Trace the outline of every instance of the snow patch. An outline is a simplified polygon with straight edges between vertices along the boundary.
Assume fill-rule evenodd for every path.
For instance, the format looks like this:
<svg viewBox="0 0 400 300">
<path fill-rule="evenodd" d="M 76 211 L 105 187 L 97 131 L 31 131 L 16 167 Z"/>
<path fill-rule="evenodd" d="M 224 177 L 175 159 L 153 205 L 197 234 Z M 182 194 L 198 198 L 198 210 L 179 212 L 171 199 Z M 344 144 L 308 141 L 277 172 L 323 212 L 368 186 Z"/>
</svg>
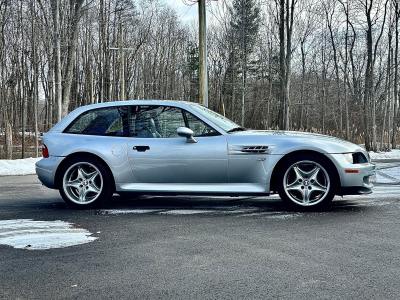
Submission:
<svg viewBox="0 0 400 300">
<path fill-rule="evenodd" d="M 232 210 L 224 212 L 225 213 L 229 214 L 233 214 L 237 213 L 238 214 L 244 214 L 251 213 L 256 211 L 260 211 L 259 210 L 258 208 L 240 208 L 234 207 Z M 269 199 L 268 197 L 267 199 Z"/>
<path fill-rule="evenodd" d="M 387 152 L 372 152 L 374 151 L 369 152 L 369 154 L 372 160 L 383 159 L 400 159 L 400 150 L 395 150 L 393 149 Z"/>
<path fill-rule="evenodd" d="M 303 213 L 299 213 L 281 212 L 259 212 L 257 213 L 253 213 L 244 215 L 244 216 L 249 217 L 262 217 L 272 219 L 291 219 L 301 217 L 305 216 L 304 215 Z"/>
<path fill-rule="evenodd" d="M 98 213 L 102 215 L 111 215 L 130 214 L 143 214 L 157 212 L 162 211 L 159 209 L 138 209 L 128 210 L 107 209 L 103 210 L 99 210 Z"/>
<path fill-rule="evenodd" d="M 8 160 L 0 160 L 0 176 L 21 175 L 29 175 L 36 174 L 35 169 L 35 163 L 41 159 L 43 159 L 41 157 L 39 158 L 28 158 L 24 159 Z"/>
<path fill-rule="evenodd" d="M 8 245 L 18 249 L 41 250 L 56 248 L 63 248 L 91 242 L 97 239 L 97 237 L 90 237 L 91 233 L 84 229 L 78 228 L 74 228 L 71 223 L 60 221 L 36 221 L 29 219 L 18 219 L 16 220 L 6 220 L 0 221 L 0 245 Z"/>
<path fill-rule="evenodd" d="M 212 213 L 215 211 L 207 210 L 181 210 L 177 209 L 175 210 L 171 210 L 160 212 L 160 214 L 175 215 L 185 215 L 202 214 Z"/>
</svg>

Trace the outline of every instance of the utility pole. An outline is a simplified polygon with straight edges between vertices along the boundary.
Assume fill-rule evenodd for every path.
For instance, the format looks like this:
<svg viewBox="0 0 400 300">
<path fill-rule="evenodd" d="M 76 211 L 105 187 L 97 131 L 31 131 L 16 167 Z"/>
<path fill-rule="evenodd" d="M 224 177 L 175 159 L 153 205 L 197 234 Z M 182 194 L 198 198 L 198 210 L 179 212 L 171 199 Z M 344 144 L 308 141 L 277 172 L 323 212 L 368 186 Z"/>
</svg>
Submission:
<svg viewBox="0 0 400 300">
<path fill-rule="evenodd" d="M 208 107 L 208 93 L 207 70 L 207 52 L 206 29 L 206 0 L 198 0 L 198 4 L 199 28 L 199 97 L 200 103 Z"/>
<path fill-rule="evenodd" d="M 199 102 L 208 108 L 208 91 L 207 68 L 207 53 L 206 30 L 206 1 L 208 4 L 212 1 L 218 1 L 216 0 L 182 0 L 184 4 L 192 6 L 197 2 L 198 4 L 199 31 Z"/>
</svg>

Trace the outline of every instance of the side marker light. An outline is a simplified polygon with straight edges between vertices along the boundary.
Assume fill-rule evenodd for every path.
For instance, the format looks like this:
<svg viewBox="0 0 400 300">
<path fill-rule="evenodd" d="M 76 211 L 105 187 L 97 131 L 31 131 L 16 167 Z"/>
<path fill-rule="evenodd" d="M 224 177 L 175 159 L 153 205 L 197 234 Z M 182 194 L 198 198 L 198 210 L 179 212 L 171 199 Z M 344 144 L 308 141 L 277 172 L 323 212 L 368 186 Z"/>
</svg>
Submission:
<svg viewBox="0 0 400 300">
<path fill-rule="evenodd" d="M 359 173 L 359 170 L 355 170 L 347 169 L 346 168 L 345 173 Z"/>
</svg>

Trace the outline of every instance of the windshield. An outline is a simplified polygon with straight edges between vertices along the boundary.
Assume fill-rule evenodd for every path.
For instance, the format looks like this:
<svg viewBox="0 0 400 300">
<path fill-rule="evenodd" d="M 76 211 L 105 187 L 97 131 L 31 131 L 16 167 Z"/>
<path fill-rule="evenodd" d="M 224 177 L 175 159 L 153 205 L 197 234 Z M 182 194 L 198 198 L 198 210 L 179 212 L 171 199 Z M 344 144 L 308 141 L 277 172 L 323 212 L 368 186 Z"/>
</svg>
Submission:
<svg viewBox="0 0 400 300">
<path fill-rule="evenodd" d="M 191 108 L 198 113 L 222 129 L 227 132 L 235 128 L 241 128 L 241 126 L 237 124 L 223 116 L 203 106 L 199 105 L 190 105 Z"/>
</svg>

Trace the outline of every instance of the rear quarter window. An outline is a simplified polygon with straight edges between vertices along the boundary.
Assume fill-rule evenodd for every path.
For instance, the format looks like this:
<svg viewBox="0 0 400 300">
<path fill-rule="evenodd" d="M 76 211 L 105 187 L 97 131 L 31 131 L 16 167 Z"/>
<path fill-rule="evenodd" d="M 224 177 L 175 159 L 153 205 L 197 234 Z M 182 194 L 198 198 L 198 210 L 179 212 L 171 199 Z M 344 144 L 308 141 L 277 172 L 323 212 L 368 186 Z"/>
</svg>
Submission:
<svg viewBox="0 0 400 300">
<path fill-rule="evenodd" d="M 104 136 L 129 136 L 129 132 L 127 118 L 127 107 L 108 107 L 106 108 L 101 108 L 88 111 L 83 113 L 74 120 L 64 131 L 64 133 L 77 134 L 91 135 Z"/>
</svg>

